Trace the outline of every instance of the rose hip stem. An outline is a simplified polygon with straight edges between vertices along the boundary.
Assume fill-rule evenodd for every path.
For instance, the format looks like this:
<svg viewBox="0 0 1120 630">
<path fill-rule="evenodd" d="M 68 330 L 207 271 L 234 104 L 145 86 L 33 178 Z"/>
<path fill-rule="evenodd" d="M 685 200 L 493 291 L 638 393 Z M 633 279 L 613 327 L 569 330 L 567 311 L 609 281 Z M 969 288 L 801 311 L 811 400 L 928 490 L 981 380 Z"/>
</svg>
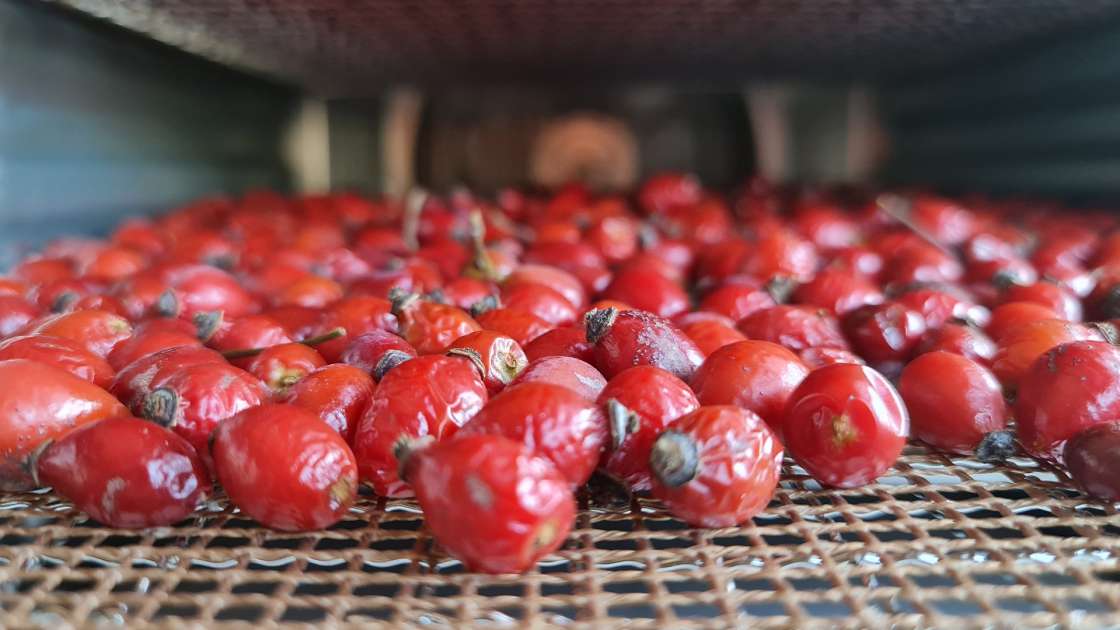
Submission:
<svg viewBox="0 0 1120 630">
<path fill-rule="evenodd" d="M 956 258 L 956 254 L 947 248 L 930 234 L 907 217 L 907 211 L 911 205 L 909 201 L 897 195 L 883 194 L 876 198 L 876 205 L 879 209 L 923 240 L 933 246 L 946 255 Z"/>
<path fill-rule="evenodd" d="M 298 342 L 304 345 L 313 347 L 344 336 L 348 333 L 345 328 L 339 327 L 327 332 Z M 220 352 L 227 359 L 234 359 L 250 357 L 258 355 L 265 350 L 265 346 L 256 348 L 237 349 Z"/>
</svg>

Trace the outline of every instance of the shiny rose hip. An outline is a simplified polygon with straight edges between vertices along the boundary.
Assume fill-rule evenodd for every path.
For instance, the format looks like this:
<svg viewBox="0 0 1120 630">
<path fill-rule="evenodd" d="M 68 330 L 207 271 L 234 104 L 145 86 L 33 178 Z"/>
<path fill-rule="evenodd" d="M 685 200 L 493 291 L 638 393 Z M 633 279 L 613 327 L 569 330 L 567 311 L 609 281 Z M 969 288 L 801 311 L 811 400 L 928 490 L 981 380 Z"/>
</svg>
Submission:
<svg viewBox="0 0 1120 630">
<path fill-rule="evenodd" d="M 48 443 L 35 454 L 30 464 L 38 485 L 50 486 L 99 523 L 110 527 L 137 528 L 171 525 L 186 518 L 211 490 L 210 475 L 195 449 L 183 438 L 151 422 L 122 416 L 87 424 Z"/>
<path fill-rule="evenodd" d="M 783 448 L 777 437 L 755 413 L 734 406 L 719 405 L 701 407 L 675 421 L 653 442 L 649 463 L 653 474 L 652 493 L 663 501 L 671 512 L 691 525 L 701 527 L 729 527 L 746 521 L 766 507 L 772 497 L 780 476 Z"/>
<path fill-rule="evenodd" d="M 404 477 L 414 488 L 428 527 L 441 546 L 472 570 L 490 573 L 517 573 L 531 568 L 539 558 L 550 553 L 563 544 L 575 518 L 575 501 L 567 479 L 547 459 L 537 456 L 523 444 L 495 435 L 461 436 L 404 453 Z"/>
<path fill-rule="evenodd" d="M 684 380 L 688 380 L 703 361 L 703 355 L 693 342 L 681 331 L 665 319 L 644 311 L 618 311 L 615 307 L 590 311 L 585 318 L 588 341 L 594 344 L 594 363 L 608 380 L 627 368 L 637 365 L 651 365 L 663 369 Z"/>
<path fill-rule="evenodd" d="M 614 377 L 601 392 L 598 401 L 603 407 L 610 425 L 611 442 L 601 465 L 603 471 L 622 482 L 632 491 L 647 491 L 650 487 L 649 455 L 654 440 L 672 421 L 700 407 L 696 396 L 686 383 L 669 373 L 653 366 L 635 366 Z"/>
<path fill-rule="evenodd" d="M 789 397 L 783 426 L 787 450 L 811 476 L 825 485 L 842 488 L 856 487 L 872 482 L 895 463 L 903 448 L 909 431 L 909 417 L 902 399 L 887 379 L 870 367 L 848 364 L 836 364 L 817 369 L 810 373 Z"/>
<path fill-rule="evenodd" d="M 358 486 L 357 467 L 352 453 L 341 436 L 312 413 L 294 406 L 269 404 L 248 409 L 221 423 L 214 432 L 210 449 L 217 477 L 232 502 L 245 513 L 266 527 L 286 531 L 308 531 L 326 528 L 341 519 L 356 498 Z"/>
<path fill-rule="evenodd" d="M 540 455 L 550 460 L 574 488 L 588 481 L 609 441 L 609 430 L 606 418 L 599 406 L 568 388 L 548 383 L 530 382 L 511 386 L 487 403 L 477 415 L 459 431 L 465 435 L 500 435 L 524 444 Z"/>
</svg>

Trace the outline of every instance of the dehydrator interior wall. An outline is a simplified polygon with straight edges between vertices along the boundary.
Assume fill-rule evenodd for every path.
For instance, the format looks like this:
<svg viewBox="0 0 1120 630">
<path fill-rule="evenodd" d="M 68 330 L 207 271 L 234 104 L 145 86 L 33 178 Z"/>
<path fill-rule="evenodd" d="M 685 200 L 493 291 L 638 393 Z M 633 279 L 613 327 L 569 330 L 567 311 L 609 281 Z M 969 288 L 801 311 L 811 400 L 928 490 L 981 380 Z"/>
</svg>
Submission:
<svg viewBox="0 0 1120 630">
<path fill-rule="evenodd" d="M 282 136 L 296 105 L 295 90 L 219 66 L 90 19 L 83 19 L 40 3 L 0 0 L 0 268 L 48 239 L 66 234 L 101 234 L 128 215 L 157 212 L 207 194 L 239 191 L 255 187 L 287 189 L 291 177 L 281 155 Z"/>
</svg>

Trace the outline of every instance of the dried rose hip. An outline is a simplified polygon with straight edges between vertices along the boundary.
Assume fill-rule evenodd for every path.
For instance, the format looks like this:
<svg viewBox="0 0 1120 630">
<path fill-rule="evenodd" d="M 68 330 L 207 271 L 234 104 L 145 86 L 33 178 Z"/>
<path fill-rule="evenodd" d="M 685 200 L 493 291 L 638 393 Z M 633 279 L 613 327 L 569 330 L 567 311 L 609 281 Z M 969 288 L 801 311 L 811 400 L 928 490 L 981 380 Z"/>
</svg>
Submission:
<svg viewBox="0 0 1120 630">
<path fill-rule="evenodd" d="M 283 402 L 308 410 L 337 431 L 348 442 L 352 442 L 355 429 L 371 398 L 375 387 L 372 378 L 360 369 L 340 364 L 330 364 L 317 369 L 303 377 L 282 396 Z"/>
<path fill-rule="evenodd" d="M 595 367 L 583 361 L 569 357 L 546 357 L 531 363 L 510 385 L 516 385 L 529 382 L 544 382 L 564 386 L 589 400 L 596 400 L 608 382 Z"/>
<path fill-rule="evenodd" d="M 412 485 L 425 515 L 426 524 L 442 547 L 465 564 L 468 569 L 490 573 L 512 573 L 528 570 L 541 557 L 557 549 L 565 540 L 575 518 L 575 501 L 568 482 L 547 459 L 537 456 L 527 446 L 496 435 L 460 436 L 403 454 L 405 479 Z"/>
<path fill-rule="evenodd" d="M 370 484 L 377 494 L 390 497 L 409 496 L 410 488 L 398 478 L 399 465 L 394 450 L 400 442 L 425 436 L 441 439 L 451 436 L 482 409 L 488 398 L 486 386 L 468 359 L 430 355 L 409 360 L 392 369 L 381 379 L 357 425 L 352 442 L 362 480 Z"/>
<path fill-rule="evenodd" d="M 688 380 L 703 361 L 703 355 L 693 342 L 682 332 L 665 319 L 644 311 L 619 311 L 613 308 L 590 311 L 585 318 L 588 341 L 595 345 L 594 355 L 596 367 L 609 379 L 628 368 L 637 365 L 652 365 L 663 369 L 684 380 Z"/>
<path fill-rule="evenodd" d="M 1074 481 L 1092 496 L 1109 501 L 1120 501 L 1120 422 L 1110 421 L 1089 426 L 1067 441 L 1063 451 L 1063 459 Z"/>
<path fill-rule="evenodd" d="M 872 482 L 895 463 L 902 450 L 909 431 L 909 419 L 905 405 L 893 386 L 879 373 L 868 367 L 840 363 L 812 371 L 790 396 L 783 424 L 786 445 L 791 455 L 816 479 L 825 485 L 843 488 L 857 487 Z"/>
<path fill-rule="evenodd" d="M 603 407 L 610 424 L 611 442 L 601 467 L 605 472 L 624 483 L 633 491 L 645 491 L 650 489 L 649 459 L 651 446 L 659 434 L 675 419 L 700 407 L 696 396 L 686 383 L 669 373 L 653 366 L 635 366 L 617 375 L 600 394 L 598 401 Z"/>
<path fill-rule="evenodd" d="M 692 377 L 691 384 L 701 405 L 734 405 L 756 413 L 781 437 L 783 432 L 782 422 L 788 397 L 809 373 L 809 368 L 794 354 L 782 346 L 768 342 L 748 340 L 728 345 L 709 356 Z"/>
<path fill-rule="evenodd" d="M 1084 429 L 1098 423 L 1116 421 L 1120 414 L 1120 349 L 1108 343 L 1096 341 L 1077 341 L 1058 345 L 1041 354 L 1030 366 L 1021 380 L 1015 405 L 1016 430 L 1023 447 L 1034 456 L 1058 461 L 1065 442 Z"/>
<path fill-rule="evenodd" d="M 0 490 L 26 490 L 32 487 L 32 479 L 23 465 L 26 458 L 44 440 L 61 436 L 75 427 L 109 417 L 126 414 L 125 408 L 106 391 L 58 367 L 25 359 L 11 359 L 0 362 L 0 438 Z"/>
<path fill-rule="evenodd" d="M 76 507 L 103 525 L 119 528 L 138 528 L 171 525 L 188 517 L 211 490 L 210 475 L 194 448 L 183 438 L 153 423 L 129 417 L 120 416 L 86 424 L 47 443 L 36 452 L 29 464 L 38 485 L 46 485 L 73 502 Z"/>
<path fill-rule="evenodd" d="M 244 410 L 218 425 L 214 433 L 210 450 L 217 478 L 232 502 L 246 514 L 267 527 L 287 531 L 306 531 L 324 529 L 342 518 L 356 498 L 358 487 L 357 467 L 352 453 L 341 436 L 312 413 L 294 406 L 269 404 Z"/>
<path fill-rule="evenodd" d="M 976 453 L 981 460 L 999 460 L 1013 453 L 1013 436 L 1006 430 L 1009 414 L 999 382 L 991 372 L 980 364 L 958 354 L 936 351 L 921 355 L 903 369 L 898 388 L 909 412 L 913 436 L 939 449 L 962 454 Z"/>
<path fill-rule="evenodd" d="M 720 405 L 701 407 L 675 421 L 653 443 L 650 458 L 653 495 L 663 501 L 671 512 L 691 525 L 701 527 L 729 527 L 746 521 L 766 507 L 778 483 L 783 455 L 782 445 L 766 424 L 754 413 L 737 407 Z"/>
<path fill-rule="evenodd" d="M 589 479 L 609 441 L 609 430 L 606 418 L 601 409 L 592 401 L 565 387 L 544 382 L 529 382 L 511 386 L 487 403 L 477 415 L 460 430 L 461 435 L 500 435 L 525 444 L 537 454 L 550 460 L 573 487 L 579 487 Z"/>
<path fill-rule="evenodd" d="M 449 355 L 467 358 L 478 371 L 490 394 L 495 394 L 511 383 L 528 366 L 528 360 L 523 350 L 511 337 L 492 331 L 483 330 L 467 334 L 453 342 L 448 352 Z"/>
</svg>

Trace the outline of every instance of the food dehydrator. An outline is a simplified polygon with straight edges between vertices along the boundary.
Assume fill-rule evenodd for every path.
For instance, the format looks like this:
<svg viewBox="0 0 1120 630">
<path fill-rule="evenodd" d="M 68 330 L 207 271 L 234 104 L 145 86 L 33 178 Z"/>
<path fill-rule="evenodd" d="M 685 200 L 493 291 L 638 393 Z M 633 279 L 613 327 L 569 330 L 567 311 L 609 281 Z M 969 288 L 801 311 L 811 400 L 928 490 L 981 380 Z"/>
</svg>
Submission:
<svg viewBox="0 0 1120 630">
<path fill-rule="evenodd" d="M 399 199 L 418 189 L 450 194 L 462 186 L 493 196 L 510 184 L 547 188 L 577 178 L 600 190 L 626 190 L 659 171 L 693 172 L 712 189 L 732 194 L 754 175 L 791 190 L 918 190 L 1108 210 L 1120 199 L 1120 4 L 1104 0 L 955 2 L 950 0 L 494 0 L 0 0 L 0 270 L 61 235 L 103 235 L 127 217 L 157 214 L 197 199 L 264 189 L 308 195 L 340 190 Z M 472 573 L 434 544 L 415 502 L 363 495 L 343 520 L 324 531 L 293 534 L 263 529 L 217 495 L 179 525 L 139 530 L 103 528 L 49 490 L 0 495 L 0 627 L 283 625 L 429 627 L 723 628 L 728 627 L 1113 627 L 1120 623 L 1120 520 L 1116 504 L 1086 498 L 1062 469 L 1021 455 L 994 465 L 910 444 L 897 464 L 874 484 L 847 490 L 826 489 L 788 459 L 770 507 L 740 527 L 692 529 L 649 496 L 581 491 L 577 521 L 564 545 L 523 576 Z"/>
</svg>

